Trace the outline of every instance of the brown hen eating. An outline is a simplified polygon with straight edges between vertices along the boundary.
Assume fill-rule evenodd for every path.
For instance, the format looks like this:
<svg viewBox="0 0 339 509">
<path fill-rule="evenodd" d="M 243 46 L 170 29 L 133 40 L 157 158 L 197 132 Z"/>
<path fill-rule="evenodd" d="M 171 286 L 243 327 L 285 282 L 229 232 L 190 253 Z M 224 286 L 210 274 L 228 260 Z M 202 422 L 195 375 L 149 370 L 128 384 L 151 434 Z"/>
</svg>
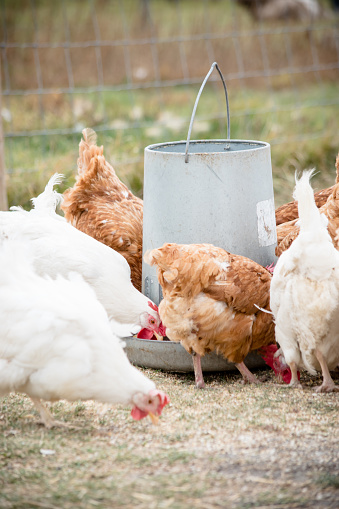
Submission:
<svg viewBox="0 0 339 509">
<path fill-rule="evenodd" d="M 243 376 L 245 381 L 260 382 L 246 367 L 244 360 L 249 352 L 259 349 L 263 357 L 273 356 L 272 349 L 267 345 L 273 345 L 276 352 L 273 316 L 270 311 L 270 285 L 272 276 L 268 270 L 248 258 L 230 253 L 210 244 L 194 244 L 188 245 L 166 244 L 162 247 L 147 252 L 144 257 L 145 261 L 151 265 L 156 265 L 158 278 L 163 290 L 163 299 L 159 306 L 159 313 L 166 330 L 167 337 L 173 341 L 180 342 L 193 357 L 196 385 L 200 388 L 205 387 L 201 367 L 201 356 L 213 351 L 222 354 L 225 358 L 234 363 Z M 283 376 L 286 365 L 281 357 L 275 355 L 275 373 Z"/>
</svg>

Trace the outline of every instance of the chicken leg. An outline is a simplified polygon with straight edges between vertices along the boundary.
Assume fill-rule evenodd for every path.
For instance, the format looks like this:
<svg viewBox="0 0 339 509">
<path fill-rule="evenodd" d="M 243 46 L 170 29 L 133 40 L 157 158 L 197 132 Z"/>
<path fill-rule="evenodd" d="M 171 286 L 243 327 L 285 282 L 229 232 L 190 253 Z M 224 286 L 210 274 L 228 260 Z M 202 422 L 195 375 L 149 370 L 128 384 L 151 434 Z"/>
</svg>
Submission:
<svg viewBox="0 0 339 509">
<path fill-rule="evenodd" d="M 245 383 L 247 382 L 252 383 L 261 383 L 259 379 L 248 369 L 244 363 L 245 362 L 240 362 L 242 363 L 235 363 L 235 365 L 242 375 Z"/>
<path fill-rule="evenodd" d="M 192 355 L 193 364 L 195 376 L 196 388 L 200 389 L 205 388 L 205 385 L 202 372 L 201 363 L 201 356 L 193 352 Z"/>
<path fill-rule="evenodd" d="M 339 392 L 339 386 L 336 386 L 330 374 L 326 361 L 323 356 L 321 352 L 317 349 L 315 349 L 315 354 L 321 367 L 323 379 L 323 381 L 322 385 L 316 388 L 316 392 Z"/>
<path fill-rule="evenodd" d="M 303 389 L 302 385 L 299 380 L 298 375 L 298 368 L 296 363 L 292 361 L 289 365 L 289 367 L 291 371 L 291 379 L 289 384 L 279 384 L 279 387 L 290 388 L 296 388 Z"/>
<path fill-rule="evenodd" d="M 65 423 L 61 422 L 54 419 L 52 415 L 49 411 L 43 404 L 39 398 L 35 398 L 31 397 L 31 399 L 33 402 L 36 408 L 39 412 L 40 413 L 41 421 L 40 421 L 47 429 L 51 429 L 53 427 L 70 427 Z"/>
</svg>

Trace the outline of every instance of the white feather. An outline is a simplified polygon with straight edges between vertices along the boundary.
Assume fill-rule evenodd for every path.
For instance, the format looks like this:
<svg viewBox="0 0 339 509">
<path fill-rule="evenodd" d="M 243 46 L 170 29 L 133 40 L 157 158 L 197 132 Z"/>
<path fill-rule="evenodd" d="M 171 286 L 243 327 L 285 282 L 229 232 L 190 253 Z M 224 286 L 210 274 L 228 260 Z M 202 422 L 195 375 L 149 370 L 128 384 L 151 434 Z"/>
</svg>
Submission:
<svg viewBox="0 0 339 509">
<path fill-rule="evenodd" d="M 280 257 L 275 268 L 271 284 L 270 297 L 270 305 L 275 318 L 276 328 L 276 338 L 282 349 L 287 362 L 292 362 L 305 367 L 312 374 L 321 368 L 314 353 L 316 348 L 323 354 L 331 370 L 339 363 L 339 252 L 335 249 L 327 229 L 327 220 L 319 211 L 315 204 L 313 191 L 309 181 L 314 173 L 313 171 L 304 172 L 300 179 L 296 181 L 296 186 L 294 196 L 298 203 L 300 231 L 299 235 L 288 249 Z"/>
<path fill-rule="evenodd" d="M 94 292 L 79 274 L 70 274 L 67 279 L 60 276 L 55 279 L 42 277 L 35 273 L 31 259 L 31 246 L 6 240 L 0 247 L 0 328 L 0 396 L 13 391 L 23 392 L 32 397 L 48 400 L 66 399 L 70 401 L 94 399 L 102 402 L 132 404 L 135 394 L 146 394 L 155 388 L 155 384 L 130 364 L 123 349 L 123 344 L 113 331 L 103 306 L 98 301 Z"/>
<path fill-rule="evenodd" d="M 34 268 L 41 275 L 48 275 L 55 279 L 59 273 L 65 277 L 71 272 L 77 272 L 81 274 L 86 282 L 93 288 L 99 300 L 105 308 L 109 317 L 121 324 L 131 324 L 140 328 L 146 326 L 146 315 L 151 314 L 156 320 L 157 324 L 160 324 L 159 314 L 148 306 L 149 299 L 133 287 L 130 278 L 130 268 L 124 257 L 114 250 L 77 229 L 65 221 L 62 217 L 55 213 L 56 200 L 52 198 L 53 186 L 58 180 L 60 176 L 56 174 L 47 185 L 44 193 L 35 199 L 35 209 L 28 212 L 18 208 L 9 212 L 0 212 L 0 238 L 4 238 L 24 240 L 30 244 L 34 260 Z"/>
<path fill-rule="evenodd" d="M 47 214 L 57 218 L 57 219 L 64 220 L 64 218 L 55 212 L 57 206 L 63 201 L 63 195 L 54 190 L 54 185 L 59 185 L 62 181 L 64 177 L 62 174 L 55 173 L 50 179 L 47 184 L 43 193 L 42 193 L 37 197 L 31 199 L 34 208 L 32 211 L 33 213 L 38 214 L 46 215 Z"/>
</svg>

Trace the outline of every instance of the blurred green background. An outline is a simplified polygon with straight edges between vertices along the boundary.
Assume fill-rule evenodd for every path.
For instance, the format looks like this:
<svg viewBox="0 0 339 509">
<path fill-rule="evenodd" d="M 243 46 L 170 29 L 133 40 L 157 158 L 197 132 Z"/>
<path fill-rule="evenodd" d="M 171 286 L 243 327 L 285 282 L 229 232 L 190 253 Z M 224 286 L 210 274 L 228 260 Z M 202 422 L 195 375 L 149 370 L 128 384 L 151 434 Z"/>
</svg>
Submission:
<svg viewBox="0 0 339 509">
<path fill-rule="evenodd" d="M 55 171 L 66 175 L 62 191 L 74 183 L 78 146 L 83 128 L 92 127 L 98 132 L 98 143 L 104 145 L 105 154 L 119 176 L 138 196 L 142 197 L 143 173 L 143 150 L 148 144 L 186 139 L 191 113 L 200 86 L 213 61 L 218 61 L 228 87 L 231 116 L 231 138 L 261 140 L 271 143 L 273 176 L 276 206 L 292 199 L 295 169 L 315 167 L 320 171 L 312 184 L 318 189 L 332 185 L 335 179 L 335 157 L 339 149 L 338 115 L 339 111 L 339 19 L 327 1 L 319 2 L 321 11 L 317 18 L 285 16 L 281 19 L 259 20 L 234 0 L 74 0 L 53 2 L 46 0 L 1 0 L 1 42 L 2 123 L 5 139 L 5 158 L 9 204 L 30 207 L 29 199 L 39 193 Z M 226 111 L 222 83 L 215 71 L 201 96 L 191 139 L 226 138 Z"/>
</svg>

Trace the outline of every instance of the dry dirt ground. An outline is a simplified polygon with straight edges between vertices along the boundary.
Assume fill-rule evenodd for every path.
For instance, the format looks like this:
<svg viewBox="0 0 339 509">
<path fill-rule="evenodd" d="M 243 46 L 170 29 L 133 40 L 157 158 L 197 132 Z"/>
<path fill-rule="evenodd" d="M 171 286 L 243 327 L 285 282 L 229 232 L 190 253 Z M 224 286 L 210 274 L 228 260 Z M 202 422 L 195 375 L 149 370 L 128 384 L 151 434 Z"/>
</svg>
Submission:
<svg viewBox="0 0 339 509">
<path fill-rule="evenodd" d="M 171 404 L 164 410 L 159 426 L 152 426 L 149 420 L 132 421 L 129 408 L 121 406 L 111 408 L 93 402 L 77 403 L 59 402 L 49 406 L 55 417 L 70 424 L 71 428 L 46 430 L 37 424 L 38 418 L 29 399 L 21 395 L 13 395 L 0 401 L 1 442 L 0 447 L 0 508 L 64 508 L 134 508 L 147 509 L 170 508 L 176 509 L 209 508 L 245 509 L 250 508 L 339 508 L 339 393 L 319 394 L 314 391 L 321 379 L 302 374 L 303 391 L 281 388 L 269 371 L 256 372 L 259 376 L 266 375 L 267 380 L 259 386 L 243 385 L 238 373 L 205 374 L 207 390 L 194 389 L 193 375 L 144 370 L 171 399 Z"/>
</svg>

